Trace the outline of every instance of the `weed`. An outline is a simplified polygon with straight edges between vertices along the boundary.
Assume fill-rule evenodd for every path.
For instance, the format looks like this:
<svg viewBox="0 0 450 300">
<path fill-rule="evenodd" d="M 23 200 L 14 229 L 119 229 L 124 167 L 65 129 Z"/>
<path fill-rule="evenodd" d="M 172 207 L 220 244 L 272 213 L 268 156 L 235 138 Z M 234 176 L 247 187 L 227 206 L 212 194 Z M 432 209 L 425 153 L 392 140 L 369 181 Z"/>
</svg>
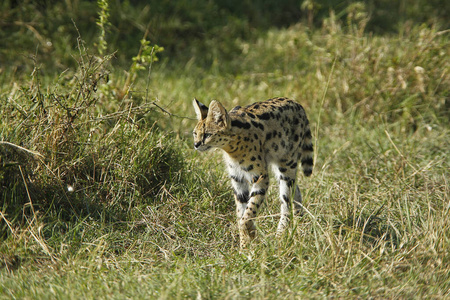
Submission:
<svg viewBox="0 0 450 300">
<path fill-rule="evenodd" d="M 100 55 L 104 55 L 107 49 L 106 34 L 108 30 L 108 26 L 110 26 L 109 17 L 110 17 L 109 10 L 109 5 L 108 0 L 97 0 L 97 4 L 99 8 L 99 14 L 97 22 L 96 22 L 100 29 L 99 40 L 97 48 Z"/>
</svg>

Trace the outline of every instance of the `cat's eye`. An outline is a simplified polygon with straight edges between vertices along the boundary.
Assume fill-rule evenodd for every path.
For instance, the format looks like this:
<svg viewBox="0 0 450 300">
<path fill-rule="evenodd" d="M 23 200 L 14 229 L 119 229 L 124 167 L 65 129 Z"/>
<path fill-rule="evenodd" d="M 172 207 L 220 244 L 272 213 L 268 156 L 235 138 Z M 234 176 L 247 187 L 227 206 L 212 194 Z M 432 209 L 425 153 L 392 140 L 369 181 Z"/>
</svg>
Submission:
<svg viewBox="0 0 450 300">
<path fill-rule="evenodd" d="M 204 139 L 210 138 L 209 137 L 213 134 L 209 133 L 204 133 Z"/>
</svg>

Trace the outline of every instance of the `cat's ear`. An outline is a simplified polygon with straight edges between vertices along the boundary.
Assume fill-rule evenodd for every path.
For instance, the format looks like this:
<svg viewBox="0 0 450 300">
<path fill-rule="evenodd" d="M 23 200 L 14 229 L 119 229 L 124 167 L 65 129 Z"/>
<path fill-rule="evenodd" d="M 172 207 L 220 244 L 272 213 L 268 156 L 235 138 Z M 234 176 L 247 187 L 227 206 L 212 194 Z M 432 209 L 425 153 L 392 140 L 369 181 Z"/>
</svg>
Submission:
<svg viewBox="0 0 450 300">
<path fill-rule="evenodd" d="M 196 99 L 194 97 L 193 104 L 198 121 L 200 121 L 206 118 L 208 114 L 208 107 L 200 102 Z"/>
<path fill-rule="evenodd" d="M 229 128 L 230 126 L 230 119 L 228 113 L 221 103 L 215 100 L 213 100 L 210 105 L 208 116 L 211 120 L 219 126 L 225 128 Z"/>
</svg>

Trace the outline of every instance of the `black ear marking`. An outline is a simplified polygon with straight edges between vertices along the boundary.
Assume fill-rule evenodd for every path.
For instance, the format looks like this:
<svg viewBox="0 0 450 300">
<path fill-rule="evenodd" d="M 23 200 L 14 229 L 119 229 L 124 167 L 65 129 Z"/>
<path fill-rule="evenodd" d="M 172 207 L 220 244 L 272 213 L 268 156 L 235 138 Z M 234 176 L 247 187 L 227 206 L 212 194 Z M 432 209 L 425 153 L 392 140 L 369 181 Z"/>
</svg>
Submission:
<svg viewBox="0 0 450 300">
<path fill-rule="evenodd" d="M 207 106 L 200 102 L 195 98 L 194 97 L 193 104 L 196 113 L 197 119 L 200 121 L 206 118 L 209 110 Z"/>
</svg>

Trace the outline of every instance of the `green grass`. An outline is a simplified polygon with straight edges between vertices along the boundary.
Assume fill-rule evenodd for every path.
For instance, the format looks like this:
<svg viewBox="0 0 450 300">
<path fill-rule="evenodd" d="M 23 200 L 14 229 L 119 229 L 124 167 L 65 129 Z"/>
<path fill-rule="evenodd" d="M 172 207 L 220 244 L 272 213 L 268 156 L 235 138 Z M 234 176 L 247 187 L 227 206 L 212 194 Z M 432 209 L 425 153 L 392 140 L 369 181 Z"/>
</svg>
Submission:
<svg viewBox="0 0 450 300">
<path fill-rule="evenodd" d="M 229 61 L 218 61 L 208 70 L 197 67 L 194 56 L 190 62 L 174 64 L 161 63 L 153 65 L 150 76 L 144 71 L 124 99 L 117 94 L 127 77 L 110 61 L 103 62 L 82 51 L 74 58 L 78 67 L 53 76 L 41 76 L 39 71 L 18 79 L 2 74 L 0 140 L 10 142 L 0 144 L 1 221 L 0 226 L 0 298 L 88 298 L 197 298 L 201 299 L 230 298 L 445 298 L 450 296 L 450 256 L 449 139 L 449 33 L 423 26 L 410 29 L 401 36 L 372 36 L 356 30 L 344 29 L 331 21 L 320 30 L 311 31 L 300 25 L 285 29 L 273 29 L 257 40 L 237 43 L 243 52 Z M 195 123 L 191 100 L 195 97 L 207 103 L 212 99 L 219 99 L 229 108 L 267 99 L 275 96 L 291 96 L 305 107 L 313 127 L 316 163 L 312 178 L 298 177 L 307 213 L 295 219 L 292 227 L 280 240 L 274 236 L 279 209 L 276 184 L 272 182 L 267 201 L 258 218 L 258 237 L 247 252 L 240 254 L 234 214 L 234 201 L 219 153 L 199 154 L 192 149 L 191 131 Z M 165 114 L 156 104 L 174 115 Z"/>
</svg>

